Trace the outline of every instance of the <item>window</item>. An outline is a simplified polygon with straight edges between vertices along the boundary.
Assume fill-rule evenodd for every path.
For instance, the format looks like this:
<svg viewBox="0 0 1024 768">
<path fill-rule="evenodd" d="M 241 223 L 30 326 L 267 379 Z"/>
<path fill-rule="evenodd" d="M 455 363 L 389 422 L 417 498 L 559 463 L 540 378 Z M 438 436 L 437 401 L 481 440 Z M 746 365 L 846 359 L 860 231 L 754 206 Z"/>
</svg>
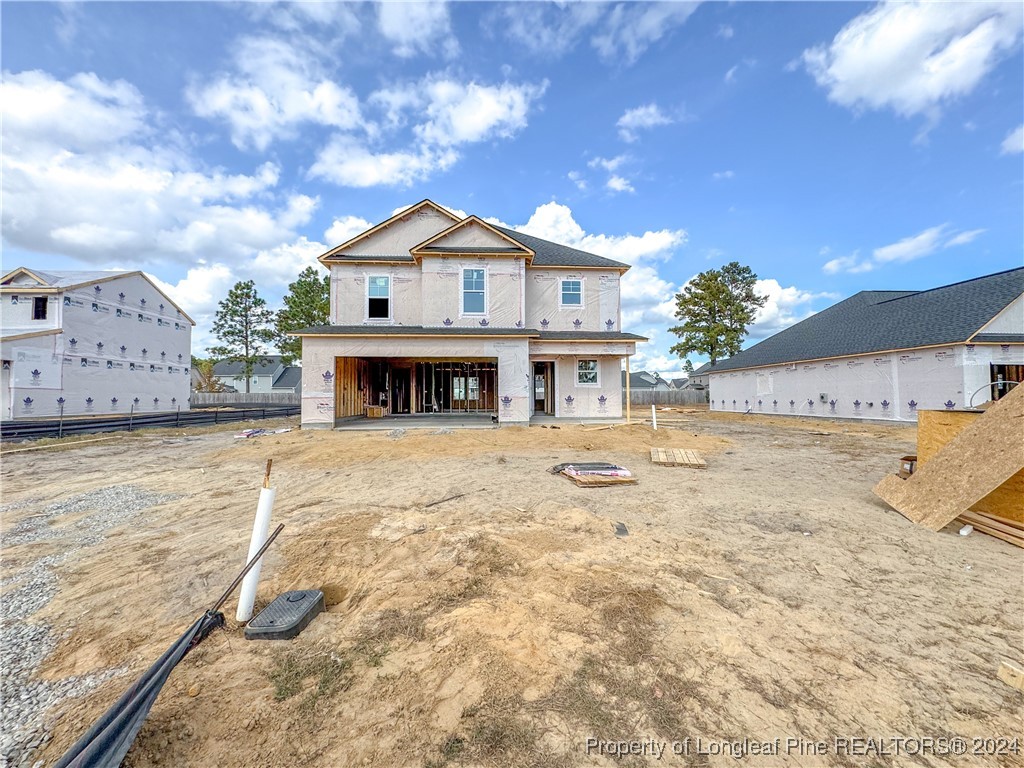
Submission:
<svg viewBox="0 0 1024 768">
<path fill-rule="evenodd" d="M 573 279 L 561 280 L 561 305 L 576 307 L 582 306 L 582 281 Z"/>
<path fill-rule="evenodd" d="M 582 359 L 577 361 L 577 383 L 580 385 L 598 385 L 598 364 L 596 359 Z"/>
<path fill-rule="evenodd" d="M 370 276 L 368 286 L 367 318 L 373 320 L 386 320 L 391 318 L 390 307 L 390 278 L 386 276 Z"/>
<path fill-rule="evenodd" d="M 45 320 L 47 317 L 47 299 L 44 295 L 43 297 L 33 297 L 33 320 Z"/>
<path fill-rule="evenodd" d="M 463 269 L 463 314 L 486 314 L 485 286 L 485 269 Z"/>
</svg>

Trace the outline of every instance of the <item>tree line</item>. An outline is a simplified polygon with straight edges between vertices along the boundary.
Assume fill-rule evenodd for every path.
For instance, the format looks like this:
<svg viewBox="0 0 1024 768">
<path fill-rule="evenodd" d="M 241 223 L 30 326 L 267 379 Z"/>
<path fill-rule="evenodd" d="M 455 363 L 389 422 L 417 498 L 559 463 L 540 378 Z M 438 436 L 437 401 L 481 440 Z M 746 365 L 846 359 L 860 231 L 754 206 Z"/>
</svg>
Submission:
<svg viewBox="0 0 1024 768">
<path fill-rule="evenodd" d="M 213 325 L 213 334 L 219 343 L 206 349 L 210 358 L 193 357 L 192 364 L 198 375 L 197 391 L 221 391 L 223 386 L 212 373 L 216 362 L 241 362 L 245 383 L 245 391 L 249 393 L 253 370 L 267 359 L 270 345 L 276 346 L 284 365 L 290 365 L 301 356 L 301 338 L 288 335 L 294 331 L 327 323 L 329 314 L 329 275 L 323 275 L 314 267 L 306 267 L 288 287 L 281 310 L 271 310 L 258 292 L 253 280 L 239 281 L 230 289 L 226 298 L 219 302 Z"/>
</svg>

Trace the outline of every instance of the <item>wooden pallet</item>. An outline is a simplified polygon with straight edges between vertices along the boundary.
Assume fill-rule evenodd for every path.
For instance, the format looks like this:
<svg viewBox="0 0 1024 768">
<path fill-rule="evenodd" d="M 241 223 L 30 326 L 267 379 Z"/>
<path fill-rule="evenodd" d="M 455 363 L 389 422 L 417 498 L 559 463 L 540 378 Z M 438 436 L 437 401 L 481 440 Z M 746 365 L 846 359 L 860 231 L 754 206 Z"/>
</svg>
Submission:
<svg viewBox="0 0 1024 768">
<path fill-rule="evenodd" d="M 965 511 L 956 518 L 960 523 L 969 524 L 979 531 L 1003 540 L 1016 546 L 1024 548 L 1024 525 L 1014 520 L 975 511 Z"/>
<path fill-rule="evenodd" d="M 664 466 L 679 466 L 696 469 L 707 469 L 706 462 L 697 451 L 674 448 L 660 448 L 652 447 L 650 450 L 652 463 Z"/>
<path fill-rule="evenodd" d="M 623 477 L 599 475 L 570 475 L 563 472 L 562 474 L 575 483 L 578 487 L 598 487 L 618 485 L 633 485 L 638 483 L 636 477 Z"/>
</svg>

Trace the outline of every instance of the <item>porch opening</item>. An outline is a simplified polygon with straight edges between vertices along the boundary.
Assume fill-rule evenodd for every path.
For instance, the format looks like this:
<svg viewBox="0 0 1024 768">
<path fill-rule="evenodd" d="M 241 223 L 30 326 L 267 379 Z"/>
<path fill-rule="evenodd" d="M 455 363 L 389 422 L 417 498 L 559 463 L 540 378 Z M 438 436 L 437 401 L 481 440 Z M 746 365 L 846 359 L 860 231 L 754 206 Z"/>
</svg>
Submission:
<svg viewBox="0 0 1024 768">
<path fill-rule="evenodd" d="M 555 411 L 553 371 L 554 363 L 549 361 L 534 362 L 533 391 L 534 406 L 532 412 L 554 415 Z"/>
<path fill-rule="evenodd" d="M 497 361 L 492 359 L 450 360 L 402 358 L 336 358 L 335 385 L 336 417 L 448 414 L 493 414 L 497 412 Z"/>
</svg>

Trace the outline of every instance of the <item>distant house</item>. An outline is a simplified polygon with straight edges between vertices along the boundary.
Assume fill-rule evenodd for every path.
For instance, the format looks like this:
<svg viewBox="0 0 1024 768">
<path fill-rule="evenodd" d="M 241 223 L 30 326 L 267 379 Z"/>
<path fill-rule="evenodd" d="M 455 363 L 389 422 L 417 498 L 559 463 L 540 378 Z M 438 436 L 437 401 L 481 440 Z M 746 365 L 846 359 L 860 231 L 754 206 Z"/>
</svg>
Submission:
<svg viewBox="0 0 1024 768">
<path fill-rule="evenodd" d="M 650 373 L 645 371 L 631 373 L 629 379 L 629 386 L 631 390 L 649 390 L 668 391 L 671 387 L 668 381 L 664 379 L 657 373 Z M 624 390 L 626 386 L 626 372 L 622 370 L 621 375 L 622 386 Z"/>
<path fill-rule="evenodd" d="M 272 393 L 291 394 L 297 394 L 301 393 L 302 368 L 298 366 L 288 366 L 283 368 L 280 374 L 273 383 L 272 388 Z"/>
<path fill-rule="evenodd" d="M 0 418 L 13 419 L 39 416 L 146 413 L 184 409 L 189 407 L 192 320 L 142 272 L 44 271 L 20 267 L 0 278 L 0 356 L 2 360 Z"/>
<path fill-rule="evenodd" d="M 280 355 L 263 356 L 253 368 L 248 393 L 296 392 L 300 391 L 296 376 L 301 380 L 301 368 L 297 366 L 285 366 Z M 215 364 L 213 370 L 214 377 L 225 386 L 240 392 L 247 392 L 244 363 L 232 361 L 222 361 Z"/>
<path fill-rule="evenodd" d="M 709 375 L 712 367 L 712 363 L 708 362 L 696 369 L 690 374 L 689 381 L 689 388 L 699 390 L 706 390 L 709 383 Z"/>
<path fill-rule="evenodd" d="M 674 390 L 679 391 L 689 388 L 689 378 L 676 378 L 669 381 L 670 389 Z"/>
<path fill-rule="evenodd" d="M 914 421 L 919 409 L 958 409 L 996 399 L 1024 377 L 1024 267 L 922 291 L 863 291 L 719 363 L 710 372 L 710 396 L 712 410 L 740 411 Z"/>
</svg>

